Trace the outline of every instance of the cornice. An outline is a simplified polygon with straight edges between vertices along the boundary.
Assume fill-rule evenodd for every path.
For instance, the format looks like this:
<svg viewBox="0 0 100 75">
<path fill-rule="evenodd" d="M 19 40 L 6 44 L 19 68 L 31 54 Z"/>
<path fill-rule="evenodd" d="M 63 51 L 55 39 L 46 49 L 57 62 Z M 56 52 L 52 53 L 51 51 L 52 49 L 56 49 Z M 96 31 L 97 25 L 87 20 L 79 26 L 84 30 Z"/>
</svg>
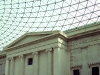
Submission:
<svg viewBox="0 0 100 75">
<path fill-rule="evenodd" d="M 37 40 L 35 40 L 31 42 L 26 43 L 21 45 L 15 46 L 9 48 L 9 47 L 3 50 L 5 51 L 9 51 L 18 49 L 29 46 L 35 44 L 49 40 L 55 38 L 60 38 L 64 40 L 65 42 L 67 39 L 67 37 L 64 33 L 60 32 L 55 34 L 54 34 L 41 38 Z"/>
<path fill-rule="evenodd" d="M 96 35 L 100 33 L 100 22 L 96 22 L 98 23 L 95 23 L 88 25 L 77 28 L 71 30 L 65 31 L 64 31 L 68 36 L 68 40 L 70 40 L 68 41 L 73 40 L 86 37 Z"/>
<path fill-rule="evenodd" d="M 11 47 L 15 45 L 22 40 L 30 36 L 40 36 L 44 35 L 44 37 L 50 35 L 61 32 L 58 30 L 54 30 L 56 31 L 49 31 L 37 32 L 29 32 L 24 34 L 15 40 L 11 43 L 4 47 L 5 49 Z M 39 38 L 38 37 L 38 39 L 39 39 Z"/>
<path fill-rule="evenodd" d="M 100 34 L 100 30 L 96 30 L 94 31 L 93 31 L 82 33 L 75 35 L 72 36 L 68 36 L 68 41 L 76 40 L 79 39 L 87 37 L 88 37 L 92 36 L 90 37 L 97 35 L 99 35 Z"/>
<path fill-rule="evenodd" d="M 67 46 L 70 50 L 76 49 L 80 49 L 84 50 L 85 48 L 85 50 L 89 47 L 95 45 L 100 45 L 100 38 L 91 39 L 90 37 L 90 40 L 87 40 L 83 42 L 79 42 L 74 44 L 71 44 Z"/>
</svg>

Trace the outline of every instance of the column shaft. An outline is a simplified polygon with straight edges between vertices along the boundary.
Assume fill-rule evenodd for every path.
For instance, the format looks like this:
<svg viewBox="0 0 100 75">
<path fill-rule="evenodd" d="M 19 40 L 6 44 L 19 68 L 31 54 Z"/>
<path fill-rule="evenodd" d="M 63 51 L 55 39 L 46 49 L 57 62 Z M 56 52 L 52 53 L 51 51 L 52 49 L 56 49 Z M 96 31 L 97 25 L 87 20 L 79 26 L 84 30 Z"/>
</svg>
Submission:
<svg viewBox="0 0 100 75">
<path fill-rule="evenodd" d="M 49 49 L 48 54 L 48 75 L 52 75 L 52 53 Z"/>
<path fill-rule="evenodd" d="M 20 57 L 20 68 L 19 66 L 20 70 L 20 75 L 24 75 L 24 59 L 23 55 L 21 56 Z"/>
<path fill-rule="evenodd" d="M 10 71 L 10 75 L 14 75 L 14 58 L 11 58 L 11 61 L 10 68 L 11 66 Z"/>
<path fill-rule="evenodd" d="M 6 63 L 5 70 L 5 75 L 9 75 L 9 70 L 10 72 L 9 68 L 10 70 L 9 66 L 10 68 L 9 63 L 9 59 L 6 59 Z"/>
<path fill-rule="evenodd" d="M 34 75 L 38 75 L 39 73 L 39 67 L 38 56 L 38 52 L 36 52 L 35 54 L 34 52 L 33 61 L 34 61 L 33 64 L 33 69 Z"/>
</svg>

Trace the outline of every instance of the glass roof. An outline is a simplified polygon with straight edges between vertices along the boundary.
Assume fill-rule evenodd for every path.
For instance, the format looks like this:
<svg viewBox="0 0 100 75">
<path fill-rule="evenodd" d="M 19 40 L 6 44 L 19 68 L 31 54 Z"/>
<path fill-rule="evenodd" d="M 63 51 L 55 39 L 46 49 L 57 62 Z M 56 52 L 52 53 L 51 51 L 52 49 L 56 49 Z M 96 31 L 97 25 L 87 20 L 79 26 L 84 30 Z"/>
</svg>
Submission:
<svg viewBox="0 0 100 75">
<path fill-rule="evenodd" d="M 20 36 L 24 34 L 24 33 L 36 31 L 36 32 L 41 31 L 46 31 L 59 30 L 63 31 L 68 30 L 74 28 L 78 28 L 80 26 L 84 26 L 91 23 L 98 22 L 100 19 L 100 0 L 0 0 L 0 50 L 2 50 L 4 46 L 8 45 L 10 43 L 16 39 Z"/>
</svg>

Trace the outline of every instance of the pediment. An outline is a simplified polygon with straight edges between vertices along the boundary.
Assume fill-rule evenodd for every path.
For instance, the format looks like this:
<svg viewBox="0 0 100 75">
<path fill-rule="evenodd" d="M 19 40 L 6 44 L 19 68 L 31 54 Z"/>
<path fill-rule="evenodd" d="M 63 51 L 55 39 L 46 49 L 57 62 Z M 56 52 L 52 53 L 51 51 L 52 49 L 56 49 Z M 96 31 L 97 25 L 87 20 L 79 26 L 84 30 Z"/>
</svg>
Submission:
<svg viewBox="0 0 100 75">
<path fill-rule="evenodd" d="M 23 35 L 11 43 L 4 48 L 8 48 L 13 47 L 20 45 L 30 42 L 37 40 L 50 35 L 56 33 L 60 31 L 46 31 L 44 32 L 33 32 L 27 33 Z"/>
</svg>

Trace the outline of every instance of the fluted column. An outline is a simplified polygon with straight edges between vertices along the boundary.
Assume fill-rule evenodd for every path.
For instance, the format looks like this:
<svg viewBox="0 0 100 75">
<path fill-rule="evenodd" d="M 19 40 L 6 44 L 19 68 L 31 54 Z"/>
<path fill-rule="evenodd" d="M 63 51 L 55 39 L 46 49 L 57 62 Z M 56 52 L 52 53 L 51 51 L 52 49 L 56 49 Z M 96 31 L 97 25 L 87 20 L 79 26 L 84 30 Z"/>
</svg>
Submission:
<svg viewBox="0 0 100 75">
<path fill-rule="evenodd" d="M 33 62 L 34 60 L 33 65 L 33 74 L 35 75 L 39 75 L 39 65 L 38 56 L 38 52 L 34 52 L 32 53 L 33 57 Z"/>
<path fill-rule="evenodd" d="M 19 74 L 20 75 L 24 75 L 24 56 L 22 55 L 19 56 L 20 62 L 19 71 L 20 69 Z"/>
<path fill-rule="evenodd" d="M 9 68 L 10 70 L 10 63 L 9 58 L 6 58 L 6 62 L 5 71 L 5 75 L 9 75 L 10 74 L 9 70 L 10 72 Z"/>
<path fill-rule="evenodd" d="M 52 75 L 52 64 L 53 66 L 52 61 L 52 49 L 48 49 L 47 51 L 46 49 L 47 54 L 47 58 L 48 62 L 47 61 L 47 66 L 48 72 L 47 70 L 47 75 Z"/>
<path fill-rule="evenodd" d="M 11 66 L 10 71 L 10 75 L 14 75 L 14 58 L 12 56 L 11 61 L 10 68 Z"/>
</svg>

